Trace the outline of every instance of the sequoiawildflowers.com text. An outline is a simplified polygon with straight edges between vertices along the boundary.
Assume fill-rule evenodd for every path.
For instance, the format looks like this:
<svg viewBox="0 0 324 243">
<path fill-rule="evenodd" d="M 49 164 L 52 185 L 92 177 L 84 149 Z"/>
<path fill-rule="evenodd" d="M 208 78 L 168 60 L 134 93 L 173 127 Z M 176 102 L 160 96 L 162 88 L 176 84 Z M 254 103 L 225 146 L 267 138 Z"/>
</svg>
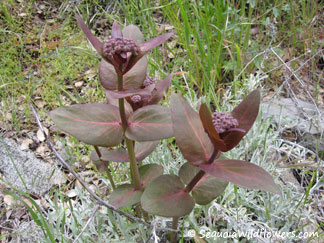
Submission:
<svg viewBox="0 0 324 243">
<path fill-rule="evenodd" d="M 254 238 L 275 239 L 279 239 L 283 240 L 288 239 L 302 239 L 317 238 L 318 236 L 318 232 L 299 232 L 293 231 L 289 232 L 269 231 L 265 229 L 253 230 L 246 231 L 230 232 L 226 231 L 222 232 L 212 231 L 201 229 L 197 234 L 195 230 L 189 230 L 187 234 L 188 237 L 195 237 L 196 235 L 200 238 L 213 239 L 215 240 L 219 238 L 229 239 L 227 238 L 235 239 L 243 237 L 248 239 L 249 240 Z"/>
</svg>

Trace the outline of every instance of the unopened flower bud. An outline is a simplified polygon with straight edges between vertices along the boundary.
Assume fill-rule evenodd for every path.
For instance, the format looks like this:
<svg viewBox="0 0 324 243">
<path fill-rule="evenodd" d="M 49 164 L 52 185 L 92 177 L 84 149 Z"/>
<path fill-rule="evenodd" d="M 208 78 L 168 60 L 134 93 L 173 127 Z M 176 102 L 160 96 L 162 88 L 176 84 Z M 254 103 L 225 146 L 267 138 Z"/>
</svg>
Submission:
<svg viewBox="0 0 324 243">
<path fill-rule="evenodd" d="M 216 112 L 212 114 L 212 121 L 214 125 L 216 130 L 219 134 L 227 131 L 232 128 L 236 128 L 239 124 L 237 120 L 237 119 L 226 113 L 222 112 Z"/>
<path fill-rule="evenodd" d="M 141 102 L 142 98 L 140 95 L 135 95 L 131 96 L 131 101 L 135 103 L 137 103 Z"/>
<path fill-rule="evenodd" d="M 151 85 L 156 83 L 156 78 L 151 77 L 147 76 L 146 77 L 143 83 L 144 88 L 145 88 Z"/>
<path fill-rule="evenodd" d="M 133 56 L 134 55 L 138 55 L 139 48 L 135 42 L 133 40 L 121 37 L 116 37 L 118 38 L 109 38 L 103 47 L 103 52 L 104 56 L 112 58 L 114 54 L 115 55 L 119 55 L 123 53 L 131 52 Z"/>
</svg>

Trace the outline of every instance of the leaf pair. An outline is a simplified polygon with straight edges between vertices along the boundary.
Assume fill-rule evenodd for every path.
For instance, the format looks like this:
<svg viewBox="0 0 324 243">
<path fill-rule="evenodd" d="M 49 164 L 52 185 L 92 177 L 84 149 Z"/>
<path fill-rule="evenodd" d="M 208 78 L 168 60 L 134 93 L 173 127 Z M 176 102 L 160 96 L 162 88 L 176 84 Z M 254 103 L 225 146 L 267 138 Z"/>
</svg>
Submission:
<svg viewBox="0 0 324 243">
<path fill-rule="evenodd" d="M 163 175 L 157 178 L 148 185 L 141 199 L 142 206 L 147 212 L 167 217 L 179 217 L 190 213 L 194 206 L 195 202 L 203 205 L 210 202 L 225 190 L 229 181 L 239 186 L 254 189 L 258 189 L 280 194 L 280 190 L 271 177 L 265 170 L 254 164 L 245 161 L 224 159 L 222 156 L 219 160 L 210 161 L 214 151 L 227 151 L 235 147 L 252 126 L 258 114 L 260 101 L 260 95 L 258 89 L 251 93 L 233 110 L 231 114 L 238 122 L 238 127 L 230 130 L 222 134 L 218 134 L 214 126 L 210 112 L 204 103 L 200 108 L 199 114 L 193 110 L 183 97 L 176 94 L 171 95 L 171 111 L 174 134 L 176 142 L 184 157 L 189 162 L 182 166 L 179 172 L 179 176 L 171 175 Z M 199 173 L 203 176 L 196 183 L 192 189 L 192 198 L 185 188 L 185 184 L 191 184 L 194 177 Z"/>
<path fill-rule="evenodd" d="M 258 114 L 260 102 L 260 94 L 258 90 L 255 90 L 248 95 L 231 113 L 232 116 L 237 119 L 239 126 L 235 129 L 222 135 L 218 134 L 213 124 L 210 112 L 205 104 L 201 104 L 199 114 L 193 110 L 183 97 L 175 94 L 171 96 L 171 109 L 175 138 L 176 136 L 177 143 L 183 155 L 191 164 L 196 165 L 207 162 L 209 159 L 214 149 L 224 152 L 228 151 L 237 145 L 249 130 L 253 124 Z"/>
<path fill-rule="evenodd" d="M 101 155 L 100 159 L 96 151 L 92 151 L 90 157 L 90 158 L 96 167 L 97 167 L 98 171 L 103 172 L 108 169 L 108 163 L 111 162 L 130 162 L 129 156 L 127 150 L 123 148 L 119 148 L 111 150 L 111 149 L 104 148 L 100 148 L 99 150 Z M 144 160 L 147 156 L 151 154 L 159 143 L 159 141 L 150 141 L 146 142 L 140 142 L 135 144 L 135 157 L 137 162 Z"/>
<path fill-rule="evenodd" d="M 121 143 L 123 136 L 123 130 L 121 125 L 121 121 L 118 108 L 109 104 L 77 104 L 72 106 L 62 107 L 51 111 L 50 115 L 55 124 L 61 129 L 85 143 L 97 146 L 108 147 L 116 146 Z M 128 121 L 128 126 L 126 130 L 126 136 L 132 140 L 141 141 L 153 141 L 171 137 L 173 136 L 171 117 L 169 108 L 156 105 L 151 105 L 139 109 L 130 115 Z"/>
<path fill-rule="evenodd" d="M 256 119 L 259 111 L 260 101 L 260 93 L 258 90 L 254 90 L 231 112 L 231 116 L 238 121 L 238 127 L 231 129 L 223 134 L 218 134 L 212 121 L 212 117 L 209 110 L 205 103 L 200 106 L 199 114 L 201 121 L 205 130 L 213 144 L 215 149 L 225 152 L 230 150 L 235 147 L 248 132 L 252 126 Z"/>
<path fill-rule="evenodd" d="M 179 176 L 173 175 L 163 175 L 158 177 L 147 186 L 141 198 L 141 204 L 144 210 L 150 213 L 166 217 L 180 217 L 189 214 L 194 207 L 195 203 L 202 205 L 205 205 L 209 203 L 221 194 L 229 183 L 210 175 L 205 174 L 195 186 L 192 191 L 192 197 L 190 193 L 185 191 L 185 185 L 188 185 L 199 171 L 199 168 L 193 166 L 186 162 L 179 170 Z"/>
<path fill-rule="evenodd" d="M 238 160 L 225 160 L 209 161 L 211 155 L 214 150 L 227 151 L 235 147 L 252 126 L 258 114 L 260 101 L 260 94 L 258 90 L 252 92 L 232 111 L 231 115 L 238 120 L 239 125 L 238 128 L 224 134 L 218 134 L 213 125 L 210 113 L 206 105 L 201 105 L 199 114 L 193 110 L 183 97 L 175 94 L 171 96 L 171 110 L 174 134 L 178 145 L 185 159 L 191 164 L 199 167 L 208 174 L 247 188 L 264 190 L 276 193 L 280 193 L 278 188 L 273 181 L 271 176 L 263 169 L 251 163 Z"/>
<path fill-rule="evenodd" d="M 136 190 L 132 184 L 124 184 L 120 186 L 119 186 L 114 190 L 110 196 L 109 201 L 111 204 L 119 208 L 120 207 L 124 207 L 136 204 L 136 203 L 140 202 L 143 193 L 139 190 Z M 148 165 L 141 166 L 139 169 L 140 178 L 141 182 L 141 186 L 145 189 L 146 185 L 151 181 L 163 174 L 163 168 L 161 165 L 153 164 L 146 164 Z"/>
</svg>

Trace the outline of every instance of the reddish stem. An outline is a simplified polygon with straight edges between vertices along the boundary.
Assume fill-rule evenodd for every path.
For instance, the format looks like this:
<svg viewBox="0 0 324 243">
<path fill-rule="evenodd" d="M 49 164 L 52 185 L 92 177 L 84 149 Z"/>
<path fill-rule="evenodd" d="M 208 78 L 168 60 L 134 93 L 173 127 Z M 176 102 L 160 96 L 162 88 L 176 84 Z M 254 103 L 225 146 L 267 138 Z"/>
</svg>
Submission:
<svg viewBox="0 0 324 243">
<path fill-rule="evenodd" d="M 206 173 L 202 170 L 201 169 L 189 183 L 184 190 L 185 192 L 189 193 L 200 180 L 205 174 Z M 207 164 L 211 164 L 213 162 L 217 155 L 219 151 L 215 149 L 214 150 L 211 156 L 207 162 Z"/>
</svg>

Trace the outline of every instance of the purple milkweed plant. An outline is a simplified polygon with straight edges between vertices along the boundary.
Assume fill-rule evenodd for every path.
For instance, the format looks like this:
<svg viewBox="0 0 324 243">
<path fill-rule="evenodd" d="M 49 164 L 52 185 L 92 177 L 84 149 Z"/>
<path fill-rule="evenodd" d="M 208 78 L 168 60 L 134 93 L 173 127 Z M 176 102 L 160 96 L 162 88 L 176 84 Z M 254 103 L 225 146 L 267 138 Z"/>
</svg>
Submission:
<svg viewBox="0 0 324 243">
<path fill-rule="evenodd" d="M 251 92 L 230 114 L 222 113 L 211 113 L 205 104 L 200 105 L 199 114 L 191 108 L 184 98 L 177 94 L 172 94 L 170 107 L 157 104 L 165 96 L 171 83 L 172 75 L 168 75 L 162 80 L 157 82 L 155 78 L 147 75 L 147 69 L 148 63 L 146 55 L 151 49 L 160 45 L 171 37 L 173 33 L 167 33 L 154 38 L 146 42 L 139 28 L 133 25 L 128 25 L 122 30 L 116 20 L 113 24 L 111 36 L 103 43 L 93 35 L 81 18 L 76 16 L 78 24 L 95 49 L 102 58 L 99 69 L 99 79 L 106 93 L 106 102 L 94 104 L 77 104 L 58 108 L 50 112 L 51 118 L 60 129 L 83 142 L 94 146 L 94 150 L 91 154 L 91 159 L 100 171 L 108 171 L 108 162 L 129 163 L 131 181 L 116 188 L 111 178 L 111 183 L 114 189 L 109 198 L 109 202 L 116 207 L 123 207 L 135 205 L 136 215 L 148 221 L 150 214 L 173 218 L 176 229 L 179 217 L 189 214 L 196 204 L 205 205 L 209 203 L 222 193 L 230 182 L 238 186 L 280 194 L 278 187 L 274 182 L 271 176 L 261 167 L 245 161 L 228 159 L 221 154 L 235 147 L 251 128 L 258 114 L 260 102 L 260 94 L 258 90 Z M 176 143 L 187 162 L 180 169 L 178 175 L 169 175 L 163 174 L 163 167 L 158 164 L 150 164 L 142 165 L 141 162 L 160 144 L 158 140 L 175 137 Z M 173 235 L 173 241 L 176 242 L 176 235 Z"/>
</svg>

